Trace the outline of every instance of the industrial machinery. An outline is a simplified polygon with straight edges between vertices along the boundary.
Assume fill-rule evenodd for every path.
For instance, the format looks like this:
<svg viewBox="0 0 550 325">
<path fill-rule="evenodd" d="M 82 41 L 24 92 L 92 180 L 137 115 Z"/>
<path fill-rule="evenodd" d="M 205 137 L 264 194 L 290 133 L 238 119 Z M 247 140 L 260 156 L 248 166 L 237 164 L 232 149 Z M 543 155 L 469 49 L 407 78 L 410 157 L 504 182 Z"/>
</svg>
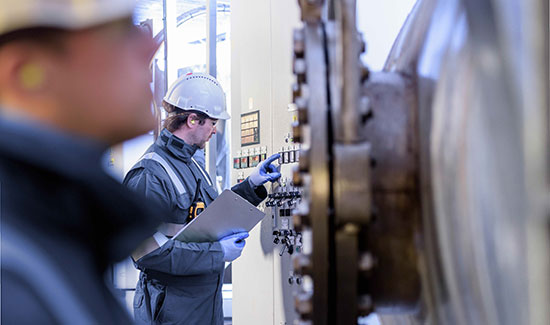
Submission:
<svg viewBox="0 0 550 325">
<path fill-rule="evenodd" d="M 366 48 L 356 28 L 356 0 L 299 0 L 303 26 L 293 33 L 295 83 L 292 87 L 297 119 L 293 127 L 293 140 L 302 144 L 292 183 L 303 187 L 301 202 L 293 212 L 294 230 L 302 234 L 304 248 L 293 259 L 295 273 L 303 282 L 294 297 L 301 324 L 356 324 L 362 315 L 377 311 L 383 324 L 547 324 L 550 319 L 550 174 L 548 47 L 548 1 L 419 0 L 405 23 L 381 72 L 372 72 L 362 66 L 359 56 Z"/>
<path fill-rule="evenodd" d="M 232 183 L 243 180 L 258 163 L 273 153 L 280 153 L 281 180 L 269 189 L 269 198 L 260 206 L 266 213 L 266 219 L 252 231 L 242 256 L 233 263 L 233 324 L 362 324 L 363 316 L 376 312 L 382 324 L 549 324 L 550 317 L 550 134 L 548 40 L 548 0 L 418 0 L 396 39 L 382 71 L 371 71 L 360 61 L 360 54 L 368 49 L 357 29 L 357 0 L 231 0 L 231 91 Z M 157 102 L 164 95 L 163 72 L 154 65 Z M 132 288 L 137 280 L 125 274 L 119 287 Z M 177 19 L 179 23 L 196 12 L 191 11 Z"/>
<path fill-rule="evenodd" d="M 383 324 L 547 324 L 550 317 L 550 201 L 548 81 L 548 1 L 462 0 L 419 0 L 405 22 L 382 71 L 369 71 L 358 58 L 367 49 L 356 29 L 356 2 L 352 0 L 300 0 L 294 9 L 286 1 L 232 1 L 232 155 L 234 159 L 233 180 L 244 179 L 253 165 L 265 155 L 282 152 L 282 183 L 274 185 L 264 206 L 267 218 L 252 232 L 242 257 L 233 264 L 233 322 L 237 324 L 292 324 L 296 320 L 304 324 L 356 324 L 362 315 L 376 312 Z M 291 68 L 295 76 L 286 76 Z"/>
<path fill-rule="evenodd" d="M 252 231 L 242 256 L 233 263 L 233 324 L 355 324 L 364 322 L 363 316 L 376 312 L 382 324 L 550 324 L 550 133 L 548 41 L 549 37 L 548 0 L 418 0 L 396 39 L 382 71 L 371 71 L 360 61 L 360 54 L 369 50 L 357 30 L 357 0 L 231 0 L 231 106 L 232 183 L 243 180 L 258 163 L 273 153 L 280 153 L 281 180 L 269 188 L 269 197 L 261 206 L 267 217 Z M 131 310 L 131 291 L 137 279 L 128 273 L 133 267 L 129 261 L 114 284 L 123 289 Z M 164 95 L 166 74 L 153 63 L 156 107 Z M 201 6 L 177 17 L 178 24 L 195 15 Z M 132 160 L 137 159 L 151 140 L 149 136 Z M 218 11 L 229 11 L 229 4 L 217 4 Z M 112 155 L 119 164 L 123 155 L 116 150 Z"/>
</svg>

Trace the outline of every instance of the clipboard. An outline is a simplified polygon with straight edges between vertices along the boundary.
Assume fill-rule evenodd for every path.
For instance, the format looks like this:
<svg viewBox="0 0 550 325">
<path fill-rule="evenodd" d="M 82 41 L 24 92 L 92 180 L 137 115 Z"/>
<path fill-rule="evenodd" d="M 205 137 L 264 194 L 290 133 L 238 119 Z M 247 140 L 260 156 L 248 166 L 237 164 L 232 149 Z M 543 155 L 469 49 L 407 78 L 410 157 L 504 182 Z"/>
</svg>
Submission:
<svg viewBox="0 0 550 325">
<path fill-rule="evenodd" d="M 254 226 L 264 218 L 265 214 L 239 195 L 230 190 L 224 190 L 207 208 L 178 232 L 172 239 L 187 242 L 213 242 L 232 234 L 245 231 L 250 232 Z"/>
</svg>

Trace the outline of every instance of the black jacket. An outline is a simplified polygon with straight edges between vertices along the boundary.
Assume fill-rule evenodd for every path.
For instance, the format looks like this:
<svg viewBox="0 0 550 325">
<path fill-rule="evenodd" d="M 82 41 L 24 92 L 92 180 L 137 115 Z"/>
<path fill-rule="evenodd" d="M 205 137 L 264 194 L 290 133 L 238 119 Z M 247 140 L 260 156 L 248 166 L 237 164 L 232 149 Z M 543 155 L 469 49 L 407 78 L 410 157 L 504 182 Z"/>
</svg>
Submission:
<svg viewBox="0 0 550 325">
<path fill-rule="evenodd" d="M 3 324 L 54 324 L 65 323 L 126 324 L 131 323 L 127 313 L 117 302 L 107 286 L 104 275 L 108 265 L 124 258 L 147 237 L 153 233 L 159 221 L 152 218 L 154 210 L 144 200 L 128 190 L 104 172 L 100 164 L 102 153 L 106 147 L 84 139 L 76 139 L 36 125 L 17 123 L 0 119 L 0 158 L 2 255 L 1 274 L 2 299 L 1 320 Z M 64 308 L 58 308 L 64 304 L 73 304 Z"/>
</svg>

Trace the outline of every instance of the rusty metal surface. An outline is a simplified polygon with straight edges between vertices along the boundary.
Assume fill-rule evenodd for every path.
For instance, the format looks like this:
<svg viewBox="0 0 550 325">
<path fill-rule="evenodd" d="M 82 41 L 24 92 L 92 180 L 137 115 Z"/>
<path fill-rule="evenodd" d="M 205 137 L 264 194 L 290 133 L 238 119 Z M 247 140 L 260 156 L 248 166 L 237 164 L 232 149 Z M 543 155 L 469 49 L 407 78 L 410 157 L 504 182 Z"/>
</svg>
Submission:
<svg viewBox="0 0 550 325">
<path fill-rule="evenodd" d="M 372 143 L 371 156 L 374 165 L 372 169 L 372 186 L 374 191 L 412 191 L 417 186 L 415 175 L 418 169 L 417 154 L 418 144 L 416 106 L 416 95 L 412 79 L 403 76 L 397 73 L 388 73 L 381 72 L 372 74 L 370 79 L 363 88 L 363 94 L 370 98 L 373 117 L 366 123 L 362 134 Z"/>
<path fill-rule="evenodd" d="M 333 148 L 334 152 L 334 200 L 335 220 L 336 226 L 352 223 L 362 226 L 367 226 L 370 219 L 371 203 L 371 185 L 369 180 L 370 174 L 370 144 L 365 142 L 356 144 L 348 145 L 335 144 Z"/>
<path fill-rule="evenodd" d="M 367 121 L 363 130 L 365 138 L 372 143 L 371 155 L 372 163 L 371 174 L 372 202 L 375 212 L 375 217 L 363 238 L 364 249 L 372 253 L 378 262 L 366 278 L 364 291 L 370 293 L 373 297 L 376 312 L 409 313 L 419 309 L 420 301 L 420 278 L 417 268 L 417 248 L 416 237 L 419 233 L 420 211 L 419 165 L 418 146 L 419 137 L 417 124 L 416 87 L 412 79 L 397 73 L 380 72 L 372 74 L 370 80 L 364 85 L 363 92 L 371 101 L 372 118 Z"/>
<path fill-rule="evenodd" d="M 327 212 L 329 210 L 330 184 L 328 165 L 328 142 L 320 140 L 327 134 L 328 119 L 328 111 L 326 94 L 324 90 L 326 86 L 325 68 L 320 68 L 319 63 L 324 65 L 325 59 L 324 54 L 319 46 L 323 41 L 322 26 L 318 23 L 306 26 L 306 56 L 308 63 L 307 73 L 310 79 L 309 87 L 310 135 L 310 167 L 309 172 L 311 176 L 309 190 L 312 199 L 310 203 L 310 212 L 313 235 L 313 254 L 312 258 L 313 270 L 312 275 L 314 284 L 313 295 L 313 314 L 312 318 L 315 324 L 330 324 L 330 316 L 331 310 L 323 308 L 324 302 L 329 300 L 331 296 L 330 271 L 330 239 L 329 216 Z"/>
<path fill-rule="evenodd" d="M 313 277 L 313 295 L 304 292 L 297 297 L 296 306 L 303 319 L 310 319 L 317 323 L 356 324 L 358 315 L 365 315 L 377 309 L 411 313 L 419 308 L 420 300 L 420 282 L 416 266 L 417 258 L 414 241 L 420 215 L 418 187 L 418 166 L 415 99 L 412 95 L 414 90 L 412 82 L 398 74 L 378 74 L 361 89 L 360 41 L 355 25 L 355 1 L 334 1 L 334 20 L 313 28 L 313 24 L 306 21 L 305 33 L 295 31 L 295 60 L 294 69 L 298 83 L 293 88 L 296 105 L 302 107 L 307 106 L 308 114 L 302 114 L 294 128 L 296 137 L 305 144 L 296 180 L 305 185 L 306 201 L 310 202 L 308 213 L 296 214 L 294 226 L 312 230 L 312 253 L 296 259 L 296 269 Z M 376 221 L 370 222 L 373 212 L 371 201 L 376 205 Z M 320 37 L 323 26 L 326 38 Z"/>
<path fill-rule="evenodd" d="M 369 299 L 364 306 L 360 306 L 361 302 L 358 293 L 358 260 L 357 256 L 360 254 L 359 249 L 359 232 L 360 228 L 352 223 L 345 225 L 335 233 L 335 261 L 337 268 L 336 277 L 331 280 L 336 281 L 336 293 L 334 306 L 336 319 L 339 324 L 356 324 L 360 311 L 360 307 L 363 307 L 366 315 L 370 311 L 372 306 Z"/>
<path fill-rule="evenodd" d="M 310 205 L 295 217 L 296 225 L 306 231 L 313 231 L 312 242 L 313 251 L 305 257 L 298 256 L 299 261 L 305 261 L 306 265 L 302 265 L 300 269 L 304 275 L 312 278 L 315 289 L 311 292 L 305 288 L 301 295 L 302 299 L 297 302 L 297 309 L 305 320 L 313 320 L 315 324 L 329 324 L 331 310 L 324 307 L 331 296 L 329 273 L 330 263 L 329 205 L 330 187 L 328 163 L 328 144 L 325 140 L 328 124 L 328 112 L 326 92 L 326 58 L 322 47 L 325 42 L 321 23 L 316 23 L 307 22 L 303 30 L 295 33 L 295 57 L 304 57 L 305 67 L 304 76 L 298 86 L 300 99 L 308 105 L 301 104 L 302 109 L 308 109 L 307 120 L 304 119 L 304 113 L 294 129 L 304 134 L 300 139 L 305 144 L 301 154 L 300 169 L 295 172 L 295 184 L 302 183 L 306 186 L 304 193 L 306 202 Z"/>
<path fill-rule="evenodd" d="M 333 183 L 334 201 L 334 222 L 331 226 L 335 229 L 335 256 L 334 260 L 336 276 L 334 280 L 336 281 L 336 318 L 342 324 L 356 324 L 358 315 L 368 315 L 372 310 L 372 298 L 368 292 L 361 292 L 359 288 L 359 261 L 362 254 L 360 242 L 361 231 L 367 227 L 370 219 L 371 203 L 370 184 L 368 180 L 369 174 L 369 146 L 366 142 L 357 144 L 333 144 L 334 162 L 334 179 Z"/>
<path fill-rule="evenodd" d="M 331 85 L 340 96 L 335 98 L 332 108 L 332 116 L 335 117 L 333 127 L 335 142 L 348 144 L 355 143 L 360 141 L 360 123 L 358 106 L 360 89 L 360 62 L 359 57 L 361 49 L 359 36 L 356 25 L 356 0 L 340 0 L 335 2 L 335 37 L 331 45 L 334 46 L 334 54 L 330 57 L 333 68 L 331 78 L 336 79 Z"/>
<path fill-rule="evenodd" d="M 334 1 L 334 22 L 330 40 L 329 61 L 331 68 L 331 80 L 330 84 L 333 96 L 331 102 L 332 140 L 331 144 L 334 206 L 334 220 L 330 226 L 334 232 L 334 259 L 336 299 L 335 303 L 337 320 L 343 324 L 356 324 L 358 315 L 366 315 L 373 310 L 373 300 L 370 292 L 361 292 L 359 285 L 360 281 L 359 266 L 361 258 L 367 252 L 361 244 L 361 234 L 365 232 L 369 224 L 371 212 L 370 163 L 370 144 L 364 140 L 361 128 L 365 121 L 361 117 L 361 101 L 365 102 L 360 93 L 362 64 L 359 57 L 364 47 L 356 26 L 356 0 L 351 0 Z"/>
<path fill-rule="evenodd" d="M 315 324 L 327 323 L 356 324 L 360 306 L 366 313 L 372 307 L 368 295 L 360 296 L 358 290 L 359 275 L 358 266 L 360 254 L 359 235 L 368 222 L 370 215 L 369 157 L 367 143 L 357 141 L 361 135 L 359 131 L 361 120 L 356 118 L 359 88 L 359 46 L 350 44 L 358 43 L 355 21 L 355 1 L 335 1 L 335 22 L 313 23 L 304 18 L 305 24 L 304 32 L 297 31 L 294 35 L 295 47 L 294 72 L 297 78 L 297 85 L 293 86 L 294 102 L 308 112 L 300 114 L 298 123 L 294 127 L 294 139 L 303 142 L 305 147 L 301 155 L 302 159 L 294 179 L 305 186 L 306 199 L 311 203 L 307 215 L 296 213 L 294 226 L 308 229 L 310 224 L 312 235 L 312 247 L 311 258 L 298 257 L 300 261 L 310 261 L 311 267 L 297 263 L 301 271 L 310 269 L 314 287 L 311 298 L 305 292 L 297 297 L 296 306 L 303 319 L 312 319 Z M 337 130 L 346 130 L 338 140 Z M 342 60 L 342 55 L 348 56 L 351 60 Z M 303 15 L 309 15 L 302 6 Z M 356 126 L 346 125 L 347 121 Z"/>
</svg>

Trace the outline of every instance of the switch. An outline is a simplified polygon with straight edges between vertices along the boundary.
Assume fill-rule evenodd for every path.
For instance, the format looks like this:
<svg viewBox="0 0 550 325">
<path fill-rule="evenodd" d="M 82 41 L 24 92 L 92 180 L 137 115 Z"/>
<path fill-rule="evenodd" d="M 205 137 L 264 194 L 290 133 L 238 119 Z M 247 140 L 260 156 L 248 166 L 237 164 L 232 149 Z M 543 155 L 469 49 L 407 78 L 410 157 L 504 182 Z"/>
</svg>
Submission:
<svg viewBox="0 0 550 325">
<path fill-rule="evenodd" d="M 260 160 L 260 156 L 259 154 L 257 155 L 251 156 L 249 157 L 250 163 L 250 167 L 255 167 L 259 164 Z"/>
<path fill-rule="evenodd" d="M 249 166 L 249 158 L 248 156 L 246 157 L 241 157 L 240 160 L 240 167 L 243 168 L 248 168 Z"/>
<path fill-rule="evenodd" d="M 288 164 L 289 162 L 289 152 L 283 148 L 283 164 Z"/>
<path fill-rule="evenodd" d="M 288 159 L 289 163 L 294 163 L 295 161 L 295 151 L 293 147 L 288 147 L 288 153 L 289 157 Z"/>
</svg>

